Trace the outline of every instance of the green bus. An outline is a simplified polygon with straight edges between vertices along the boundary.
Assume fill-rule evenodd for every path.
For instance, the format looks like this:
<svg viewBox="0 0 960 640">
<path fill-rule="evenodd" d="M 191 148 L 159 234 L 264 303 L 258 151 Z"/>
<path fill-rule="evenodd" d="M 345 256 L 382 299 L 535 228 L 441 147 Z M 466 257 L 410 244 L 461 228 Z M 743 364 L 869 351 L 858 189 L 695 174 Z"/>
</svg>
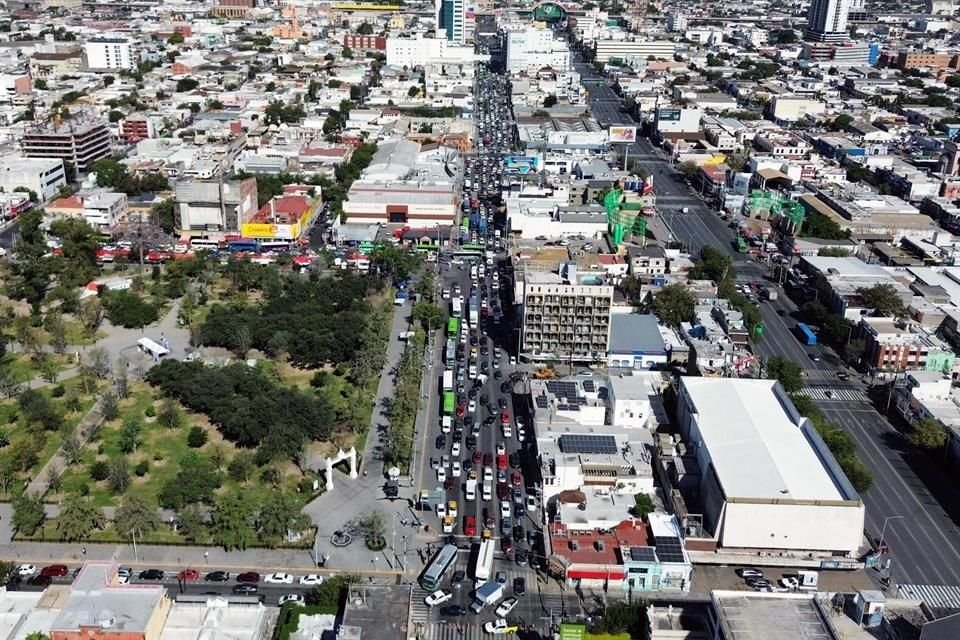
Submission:
<svg viewBox="0 0 960 640">
<path fill-rule="evenodd" d="M 459 318 L 452 317 L 448 321 L 448 329 L 447 329 L 449 337 L 455 337 L 459 335 L 460 329 L 460 322 Z"/>
<path fill-rule="evenodd" d="M 456 404 L 455 394 L 451 391 L 452 392 L 445 392 L 443 396 L 443 411 L 444 415 L 451 415 L 454 413 Z"/>
<path fill-rule="evenodd" d="M 466 252 L 482 254 L 484 253 L 486 249 L 485 245 L 479 244 L 472 244 L 468 243 L 466 244 L 462 244 L 460 249 L 462 252 Z"/>
</svg>

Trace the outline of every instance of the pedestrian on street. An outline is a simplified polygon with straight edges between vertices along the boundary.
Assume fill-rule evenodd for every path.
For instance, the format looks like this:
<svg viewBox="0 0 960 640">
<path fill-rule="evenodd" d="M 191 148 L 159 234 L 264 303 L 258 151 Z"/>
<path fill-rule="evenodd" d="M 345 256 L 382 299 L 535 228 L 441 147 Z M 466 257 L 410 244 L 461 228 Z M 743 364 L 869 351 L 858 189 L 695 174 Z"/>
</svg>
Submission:
<svg viewBox="0 0 960 640">
<path fill-rule="evenodd" d="M 86 556 L 87 551 L 85 546 L 82 546 L 81 551 L 82 549 L 82 555 Z"/>
</svg>

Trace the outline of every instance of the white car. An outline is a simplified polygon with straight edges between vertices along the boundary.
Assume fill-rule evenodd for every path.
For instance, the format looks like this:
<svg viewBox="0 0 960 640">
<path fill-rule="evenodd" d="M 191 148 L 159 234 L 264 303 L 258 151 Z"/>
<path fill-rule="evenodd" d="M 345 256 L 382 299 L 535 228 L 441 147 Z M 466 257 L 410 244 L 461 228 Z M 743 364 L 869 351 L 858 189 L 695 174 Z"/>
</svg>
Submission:
<svg viewBox="0 0 960 640">
<path fill-rule="evenodd" d="M 443 467 L 439 467 L 436 472 L 437 480 L 442 483 L 446 481 L 447 476 L 446 471 Z"/>
<path fill-rule="evenodd" d="M 503 499 L 500 503 L 500 513 L 502 518 L 512 517 L 512 511 L 510 503 Z"/>
<path fill-rule="evenodd" d="M 442 529 L 443 533 L 448 534 L 454 533 L 453 532 L 455 520 L 449 517 L 442 520 Z"/>
<path fill-rule="evenodd" d="M 475 413 L 477 408 L 477 404 L 476 400 L 470 400 L 468 404 L 467 411 L 470 413 Z"/>
<path fill-rule="evenodd" d="M 528 495 L 526 499 L 526 509 L 529 511 L 536 511 L 537 507 L 536 498 L 533 496 Z"/>
<path fill-rule="evenodd" d="M 447 509 L 445 503 L 439 503 L 436 507 L 436 511 L 438 518 L 443 519 L 447 514 Z"/>
<path fill-rule="evenodd" d="M 33 575 L 37 573 L 37 569 L 35 565 L 29 564 L 22 564 L 17 567 L 17 574 L 21 577 L 28 577 Z"/>
<path fill-rule="evenodd" d="M 278 606 L 282 606 L 288 603 L 292 603 L 298 606 L 305 606 L 305 601 L 303 596 L 298 594 L 288 594 L 280 597 L 278 601 Z"/>
<path fill-rule="evenodd" d="M 452 467 L 451 473 L 452 477 L 457 478 L 461 477 L 462 471 L 461 465 L 460 461 L 454 461 Z"/>
<path fill-rule="evenodd" d="M 274 573 L 267 575 L 264 579 L 264 583 L 279 584 L 293 584 L 293 577 L 291 574 L 283 573 Z"/>
<path fill-rule="evenodd" d="M 498 455 L 505 455 L 506 451 L 505 443 L 501 442 L 498 442 L 496 446 L 496 451 Z"/>
<path fill-rule="evenodd" d="M 799 589 L 799 580 L 795 577 L 783 577 L 778 581 L 781 586 L 794 590 Z"/>
<path fill-rule="evenodd" d="M 512 436 L 512 429 L 510 425 L 505 423 L 502 427 L 502 431 L 503 437 L 508 439 L 513 437 Z"/>
<path fill-rule="evenodd" d="M 514 597 L 510 597 L 501 602 L 495 611 L 495 613 L 498 617 L 502 618 L 506 616 L 515 608 L 518 603 L 518 599 Z"/>
<path fill-rule="evenodd" d="M 485 467 L 483 473 L 483 480 L 485 483 L 492 482 L 494 475 L 492 467 Z"/>
<path fill-rule="evenodd" d="M 438 590 L 425 597 L 424 603 L 429 607 L 433 607 L 448 601 L 453 597 L 452 591 L 442 590 Z"/>
<path fill-rule="evenodd" d="M 500 618 L 494 621 L 489 621 L 485 623 L 483 628 L 486 633 L 499 635 L 508 633 L 512 631 L 516 631 L 519 628 L 515 625 L 508 624 L 506 620 L 502 618 Z"/>
<path fill-rule="evenodd" d="M 525 441 L 525 432 L 522 430 L 518 430 L 516 435 L 517 439 L 521 443 Z"/>
<path fill-rule="evenodd" d="M 303 585 L 314 586 L 322 584 L 323 580 L 323 577 L 317 574 L 308 574 L 299 578 L 299 584 Z"/>
<path fill-rule="evenodd" d="M 460 456 L 461 452 L 461 442 L 454 442 L 452 446 L 451 452 L 451 456 L 455 458 Z M 458 464 L 457 462 L 454 462 L 454 466 Z"/>
</svg>

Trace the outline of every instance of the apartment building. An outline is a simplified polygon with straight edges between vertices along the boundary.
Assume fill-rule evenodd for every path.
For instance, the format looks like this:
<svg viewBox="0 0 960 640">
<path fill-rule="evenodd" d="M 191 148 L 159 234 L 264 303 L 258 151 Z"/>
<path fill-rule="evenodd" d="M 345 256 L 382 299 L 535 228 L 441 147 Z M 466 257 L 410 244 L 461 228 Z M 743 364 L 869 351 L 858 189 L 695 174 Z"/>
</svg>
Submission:
<svg viewBox="0 0 960 640">
<path fill-rule="evenodd" d="M 52 123 L 46 123 L 27 130 L 23 135 L 21 143 L 24 155 L 29 158 L 53 158 L 70 162 L 79 173 L 86 173 L 96 161 L 111 154 L 111 134 L 107 124 L 98 120 L 70 120 L 62 123 L 58 120 Z"/>
<path fill-rule="evenodd" d="M 126 69 L 131 70 L 136 68 L 138 63 L 134 42 L 124 37 L 98 37 L 89 39 L 83 46 L 86 68 L 93 70 L 117 70 Z"/>
<path fill-rule="evenodd" d="M 860 322 L 860 327 L 866 343 L 863 359 L 869 366 L 886 371 L 898 371 L 908 369 L 923 369 L 952 373 L 956 357 L 949 345 L 931 332 L 918 325 L 889 318 L 863 317 Z"/>
<path fill-rule="evenodd" d="M 216 5 L 211 9 L 211 13 L 217 17 L 234 18 L 247 18 L 256 6 L 255 0 L 217 0 Z"/>
<path fill-rule="evenodd" d="M 533 360 L 558 360 L 562 362 L 590 362 L 605 361 L 609 345 L 610 315 L 614 288 L 595 274 L 578 276 L 575 263 L 561 264 L 559 273 L 526 270 L 522 272 L 523 292 L 522 355 Z"/>
<path fill-rule="evenodd" d="M 932 71 L 938 71 L 944 69 L 960 69 L 960 55 L 949 53 L 939 53 L 917 52 L 902 51 L 898 53 L 896 65 L 900 70 L 919 69 L 928 69 Z"/>
<path fill-rule="evenodd" d="M 651 56 L 656 59 L 673 60 L 676 49 L 676 44 L 668 40 L 621 39 L 605 39 L 596 41 L 594 45 L 595 60 L 602 63 L 606 63 L 613 59 L 624 61 L 629 59 L 648 60 Z"/>
</svg>

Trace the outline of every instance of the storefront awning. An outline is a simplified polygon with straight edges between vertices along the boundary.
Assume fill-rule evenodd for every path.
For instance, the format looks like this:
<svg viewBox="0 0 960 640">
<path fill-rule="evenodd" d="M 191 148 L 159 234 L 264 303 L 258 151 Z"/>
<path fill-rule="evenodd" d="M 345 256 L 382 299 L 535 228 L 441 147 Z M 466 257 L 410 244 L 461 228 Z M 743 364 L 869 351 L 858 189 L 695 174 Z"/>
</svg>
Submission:
<svg viewBox="0 0 960 640">
<path fill-rule="evenodd" d="M 568 570 L 567 575 L 567 579 L 585 579 L 602 580 L 606 579 L 615 580 L 624 580 L 624 573 L 622 569 L 617 568 L 607 571 L 585 570 Z"/>
</svg>

